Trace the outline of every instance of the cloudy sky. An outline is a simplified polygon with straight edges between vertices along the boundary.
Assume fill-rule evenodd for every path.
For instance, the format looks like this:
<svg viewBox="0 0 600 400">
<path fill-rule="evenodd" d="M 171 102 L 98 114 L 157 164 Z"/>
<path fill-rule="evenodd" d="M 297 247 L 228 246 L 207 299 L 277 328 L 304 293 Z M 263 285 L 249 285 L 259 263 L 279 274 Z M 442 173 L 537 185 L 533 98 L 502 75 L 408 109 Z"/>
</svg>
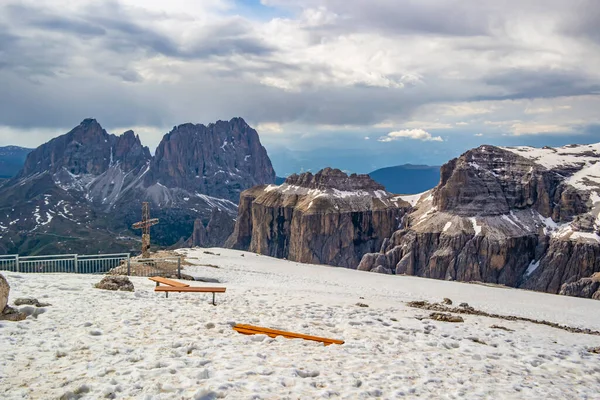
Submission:
<svg viewBox="0 0 600 400">
<path fill-rule="evenodd" d="M 240 116 L 257 129 L 280 175 L 329 165 L 364 173 L 379 167 L 408 163 L 440 164 L 479 144 L 520 145 L 551 145 L 600 142 L 600 1 L 594 0 L 197 0 L 1 0 L 0 5 L 0 144 L 35 146 L 70 129 L 86 117 L 94 117 L 112 134 L 133 128 L 152 149 L 166 131 L 183 122 L 206 123 Z"/>
</svg>

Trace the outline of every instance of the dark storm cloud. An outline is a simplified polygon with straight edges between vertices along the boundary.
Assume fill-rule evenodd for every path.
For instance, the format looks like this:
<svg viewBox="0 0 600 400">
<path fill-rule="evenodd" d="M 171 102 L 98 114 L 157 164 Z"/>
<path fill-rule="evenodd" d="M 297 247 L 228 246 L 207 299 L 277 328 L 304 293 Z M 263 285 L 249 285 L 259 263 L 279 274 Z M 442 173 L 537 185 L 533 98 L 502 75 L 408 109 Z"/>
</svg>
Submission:
<svg viewBox="0 0 600 400">
<path fill-rule="evenodd" d="M 600 81 L 586 77 L 579 71 L 522 70 L 513 70 L 500 73 L 486 79 L 485 83 L 496 88 L 505 93 L 497 95 L 476 97 L 477 100 L 495 100 L 518 99 L 548 98 L 570 96 L 577 96 L 593 94 L 600 94 Z"/>
<path fill-rule="evenodd" d="M 56 14 L 49 13 L 37 8 L 30 7 L 20 4 L 8 5 L 4 10 L 10 18 L 18 22 L 22 25 L 39 28 L 43 30 L 62 32 L 76 35 L 91 36 L 96 36 L 103 35 L 107 32 L 102 28 L 91 21 L 87 21 L 82 19 L 70 18 Z"/>
<path fill-rule="evenodd" d="M 50 31 L 67 34 L 69 36 L 59 39 L 68 43 L 68 40 L 79 41 L 83 38 L 97 36 L 100 44 L 105 50 L 125 54 L 142 51 L 180 59 L 202 59 L 230 54 L 265 55 L 274 50 L 261 40 L 252 36 L 251 26 L 232 20 L 213 26 L 206 30 L 202 36 L 198 37 L 188 46 L 184 47 L 165 34 L 153 28 L 153 24 L 143 25 L 136 22 L 138 18 L 115 2 L 107 2 L 89 8 L 76 17 L 71 18 L 60 15 L 61 10 L 44 10 L 24 5 L 8 5 L 5 9 L 11 19 L 21 21 L 16 28 L 20 30 L 32 28 L 42 31 Z M 152 15 L 151 17 L 160 20 L 160 16 Z"/>
</svg>

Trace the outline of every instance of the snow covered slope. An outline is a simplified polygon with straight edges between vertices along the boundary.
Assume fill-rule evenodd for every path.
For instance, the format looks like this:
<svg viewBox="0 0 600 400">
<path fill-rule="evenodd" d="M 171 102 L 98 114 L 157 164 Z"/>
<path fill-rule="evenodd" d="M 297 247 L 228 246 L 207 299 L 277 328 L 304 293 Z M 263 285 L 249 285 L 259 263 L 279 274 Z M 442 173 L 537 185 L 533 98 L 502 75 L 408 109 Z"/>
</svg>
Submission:
<svg viewBox="0 0 600 400">
<path fill-rule="evenodd" d="M 145 278 L 131 278 L 137 290 L 133 293 L 110 292 L 91 288 L 101 277 L 80 275 L 5 274 L 11 286 L 11 301 L 20 296 L 32 296 L 51 303 L 40 316 L 17 323 L 0 323 L 0 397 L 7 400 L 61 398 L 232 399 L 403 398 L 595 399 L 600 388 L 599 356 L 588 352 L 588 347 L 600 345 L 600 336 L 575 334 L 545 326 L 466 315 L 465 322 L 456 324 L 429 320 L 427 311 L 405 307 L 404 302 L 421 299 L 440 301 L 444 296 L 486 311 L 530 317 L 600 330 L 600 302 L 518 290 L 400 276 L 392 277 L 338 268 L 301 264 L 231 250 L 199 249 L 186 251 L 188 261 L 198 264 L 184 271 L 201 279 L 217 279 L 228 290 L 217 298 L 217 308 L 209 304 L 209 294 L 173 294 L 167 299 L 153 292 L 154 283 Z M 313 342 L 240 335 L 231 329 L 233 323 L 246 323 L 341 339 L 345 345 L 325 347 Z M 495 324 L 515 331 L 492 329 Z"/>
</svg>

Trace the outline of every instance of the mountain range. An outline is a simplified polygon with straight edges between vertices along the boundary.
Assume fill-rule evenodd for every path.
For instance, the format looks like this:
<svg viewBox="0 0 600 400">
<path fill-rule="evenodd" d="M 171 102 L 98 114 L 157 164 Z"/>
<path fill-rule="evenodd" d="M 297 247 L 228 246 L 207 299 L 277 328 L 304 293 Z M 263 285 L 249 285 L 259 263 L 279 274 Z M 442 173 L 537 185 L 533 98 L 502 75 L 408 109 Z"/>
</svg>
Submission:
<svg viewBox="0 0 600 400">
<path fill-rule="evenodd" d="M 559 148 L 503 147 L 485 146 L 470 150 L 442 166 L 438 185 L 426 192 L 414 195 L 392 195 L 366 175 L 347 175 L 340 171 L 325 169 L 314 176 L 310 173 L 290 177 L 281 185 L 264 185 L 243 191 L 234 233 L 225 245 L 233 248 L 253 251 L 295 261 L 326 264 L 387 274 L 402 274 L 449 280 L 476 281 L 549 292 L 600 298 L 600 283 L 595 273 L 600 272 L 600 143 L 592 145 L 572 145 Z M 362 253 L 360 262 L 355 256 Z"/>
<path fill-rule="evenodd" d="M 16 176 L 4 182 L 0 187 L 0 253 L 34 254 L 71 252 L 92 253 L 100 251 L 136 251 L 138 246 L 138 234 L 129 227 L 141 217 L 141 201 L 151 202 L 152 216 L 160 219 L 160 224 L 152 228 L 153 241 L 164 247 L 186 242 L 193 234 L 194 226 L 209 225 L 211 217 L 223 212 L 233 218 L 237 211 L 237 202 L 241 191 L 258 184 L 274 182 L 275 172 L 256 132 L 241 117 L 227 121 L 219 121 L 210 125 L 188 124 L 179 125 L 163 137 L 153 157 L 131 130 L 119 136 L 107 133 L 95 119 L 86 119 L 66 134 L 51 140 L 29 153 L 23 166 Z M 228 236 L 215 232 L 217 237 Z"/>
<path fill-rule="evenodd" d="M 405 165 L 378 170 L 368 175 L 349 174 L 331 168 L 278 178 L 257 133 L 241 117 L 206 125 L 186 123 L 175 127 L 163 137 L 153 157 L 132 130 L 117 136 L 106 132 L 95 119 L 86 119 L 70 131 L 33 150 L 8 148 L 9 158 L 28 153 L 17 175 L 0 182 L 0 253 L 39 254 L 138 251 L 140 234 L 130 228 L 140 218 L 141 202 L 151 202 L 152 216 L 160 219 L 160 224 L 152 228 L 153 243 L 166 247 L 230 247 L 301 262 L 316 263 L 387 274 L 404 274 L 439 279 L 483 282 L 600 299 L 600 143 L 549 148 L 479 146 L 439 167 Z"/>
</svg>

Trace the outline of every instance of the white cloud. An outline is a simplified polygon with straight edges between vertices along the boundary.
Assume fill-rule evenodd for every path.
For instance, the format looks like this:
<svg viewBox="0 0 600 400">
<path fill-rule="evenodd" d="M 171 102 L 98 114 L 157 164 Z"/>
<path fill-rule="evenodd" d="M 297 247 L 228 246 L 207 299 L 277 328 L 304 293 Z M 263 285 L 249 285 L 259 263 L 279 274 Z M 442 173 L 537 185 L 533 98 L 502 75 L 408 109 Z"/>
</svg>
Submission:
<svg viewBox="0 0 600 400">
<path fill-rule="evenodd" d="M 484 136 L 484 134 L 482 133 L 478 133 L 473 136 L 480 137 Z"/>
<path fill-rule="evenodd" d="M 370 140 L 370 137 L 367 136 L 363 138 L 366 140 Z"/>
<path fill-rule="evenodd" d="M 406 130 L 394 131 L 389 133 L 385 136 L 379 138 L 378 141 L 383 142 L 389 142 L 400 139 L 404 138 L 425 141 L 436 141 L 441 142 L 444 140 L 439 136 L 433 137 L 430 133 L 422 129 L 404 129 Z"/>
</svg>

